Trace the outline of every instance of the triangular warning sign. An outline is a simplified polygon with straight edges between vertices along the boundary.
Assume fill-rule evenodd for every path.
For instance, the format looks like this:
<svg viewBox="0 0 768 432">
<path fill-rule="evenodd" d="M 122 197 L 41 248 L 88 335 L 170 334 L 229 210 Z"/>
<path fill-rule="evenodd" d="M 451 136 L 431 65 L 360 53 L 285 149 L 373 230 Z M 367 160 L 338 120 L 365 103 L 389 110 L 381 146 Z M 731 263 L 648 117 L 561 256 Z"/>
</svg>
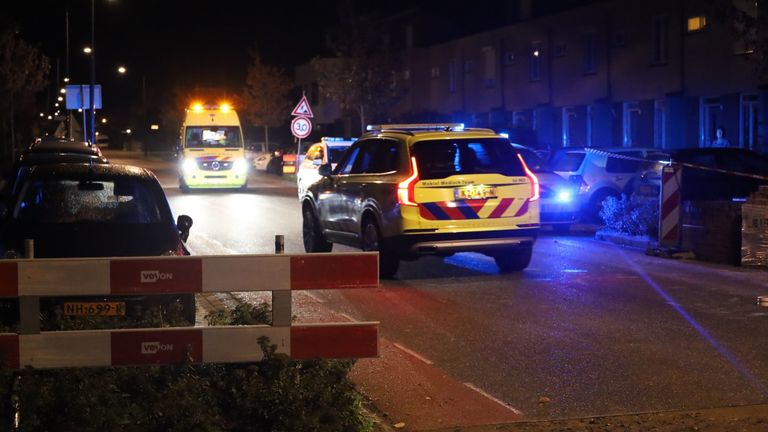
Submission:
<svg viewBox="0 0 768 432">
<path fill-rule="evenodd" d="M 313 114 L 305 95 L 303 95 L 300 101 L 292 111 L 291 115 L 296 116 L 300 116 L 312 118 Z"/>
</svg>

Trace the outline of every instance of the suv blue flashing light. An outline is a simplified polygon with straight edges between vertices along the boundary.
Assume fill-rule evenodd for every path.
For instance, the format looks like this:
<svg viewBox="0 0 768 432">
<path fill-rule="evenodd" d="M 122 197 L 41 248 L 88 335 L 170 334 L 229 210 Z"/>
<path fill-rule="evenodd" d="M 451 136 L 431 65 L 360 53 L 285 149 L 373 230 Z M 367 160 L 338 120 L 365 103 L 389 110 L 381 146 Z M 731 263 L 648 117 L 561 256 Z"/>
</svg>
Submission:
<svg viewBox="0 0 768 432">
<path fill-rule="evenodd" d="M 504 138 L 509 138 L 509 133 L 505 132 L 500 132 L 499 135 Z"/>
</svg>

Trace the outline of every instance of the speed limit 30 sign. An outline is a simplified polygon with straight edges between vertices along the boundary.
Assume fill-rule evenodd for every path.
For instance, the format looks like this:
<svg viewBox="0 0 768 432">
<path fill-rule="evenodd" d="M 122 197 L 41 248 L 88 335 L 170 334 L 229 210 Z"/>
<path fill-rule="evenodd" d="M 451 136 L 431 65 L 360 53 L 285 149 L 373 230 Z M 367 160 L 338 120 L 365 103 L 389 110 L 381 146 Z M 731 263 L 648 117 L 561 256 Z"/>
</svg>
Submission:
<svg viewBox="0 0 768 432">
<path fill-rule="evenodd" d="M 305 138 L 309 136 L 312 130 L 312 126 L 311 121 L 306 117 L 300 116 L 293 119 L 291 123 L 291 130 L 293 135 L 297 138 L 301 139 Z"/>
</svg>

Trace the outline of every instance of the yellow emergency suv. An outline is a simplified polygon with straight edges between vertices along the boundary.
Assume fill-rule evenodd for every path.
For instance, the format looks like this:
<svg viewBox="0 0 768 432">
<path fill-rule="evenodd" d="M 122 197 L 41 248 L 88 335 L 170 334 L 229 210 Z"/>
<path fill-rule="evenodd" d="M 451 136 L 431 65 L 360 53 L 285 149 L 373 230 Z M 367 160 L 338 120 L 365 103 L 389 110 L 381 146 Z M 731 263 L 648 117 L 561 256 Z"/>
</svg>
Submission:
<svg viewBox="0 0 768 432">
<path fill-rule="evenodd" d="M 247 188 L 248 166 L 245 156 L 244 141 L 239 118 L 235 110 L 227 102 L 214 105 L 204 105 L 200 103 L 193 103 L 186 111 L 185 118 L 180 131 L 180 144 L 179 187 L 184 192 L 197 188 L 220 188 L 243 189 Z"/>
<path fill-rule="evenodd" d="M 540 226 L 540 196 L 538 180 L 506 138 L 488 129 L 466 129 L 460 124 L 375 125 L 347 150 L 334 168 L 329 164 L 321 165 L 318 171 L 322 178 L 307 188 L 302 197 L 303 239 L 306 252 L 329 252 L 334 242 L 379 253 L 380 276 L 389 277 L 396 273 L 401 259 L 413 259 L 423 255 L 448 256 L 457 252 L 479 252 L 493 257 L 502 272 L 520 271 L 528 266 Z"/>
</svg>

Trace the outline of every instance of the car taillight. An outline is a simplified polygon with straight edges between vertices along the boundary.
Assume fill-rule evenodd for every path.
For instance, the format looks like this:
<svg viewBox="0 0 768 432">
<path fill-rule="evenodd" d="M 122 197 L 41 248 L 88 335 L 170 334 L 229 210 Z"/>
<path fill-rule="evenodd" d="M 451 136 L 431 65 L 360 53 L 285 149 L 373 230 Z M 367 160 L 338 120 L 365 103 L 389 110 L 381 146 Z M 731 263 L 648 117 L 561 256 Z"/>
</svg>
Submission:
<svg viewBox="0 0 768 432">
<path fill-rule="evenodd" d="M 416 206 L 414 195 L 415 184 L 419 179 L 418 169 L 415 157 L 411 157 L 411 175 L 405 180 L 399 183 L 397 193 L 398 197 L 398 201 L 401 205 L 410 206 Z"/>
<path fill-rule="evenodd" d="M 582 176 L 580 175 L 572 175 L 569 177 L 569 181 L 574 184 L 577 189 L 579 193 L 586 193 L 588 190 L 588 184 L 584 181 Z"/>
<path fill-rule="evenodd" d="M 532 191 L 531 192 L 531 196 L 528 201 L 534 201 L 540 199 L 540 188 L 538 178 L 534 174 L 527 166 L 522 156 L 518 152 L 517 156 L 522 164 L 527 177 L 530 179 Z"/>
</svg>

